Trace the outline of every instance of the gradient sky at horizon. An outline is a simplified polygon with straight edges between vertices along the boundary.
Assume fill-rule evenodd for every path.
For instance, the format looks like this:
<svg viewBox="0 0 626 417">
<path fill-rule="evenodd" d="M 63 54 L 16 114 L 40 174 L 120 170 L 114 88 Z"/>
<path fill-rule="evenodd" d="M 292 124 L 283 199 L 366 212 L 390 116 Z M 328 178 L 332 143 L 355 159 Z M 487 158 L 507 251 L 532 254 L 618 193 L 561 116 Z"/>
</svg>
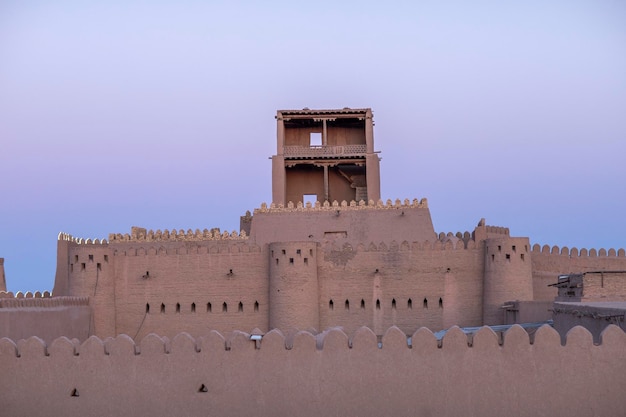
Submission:
<svg viewBox="0 0 626 417">
<path fill-rule="evenodd" d="M 529 236 L 532 243 L 583 248 L 626 248 L 626 3 L 622 1 L 459 1 L 335 2 L 117 1 L 3 0 L 0 5 L 0 257 L 4 258 L 9 291 L 52 290 L 56 264 L 56 238 L 60 230 L 81 238 L 107 238 L 109 233 L 127 233 L 133 225 L 154 229 L 238 229 L 239 216 L 271 199 L 270 156 L 275 153 L 275 113 L 276 109 L 371 107 L 374 111 L 376 149 L 381 151 L 382 198 L 427 198 L 436 232 L 472 231 L 482 217 L 491 225 L 509 227 L 513 236 Z"/>
</svg>

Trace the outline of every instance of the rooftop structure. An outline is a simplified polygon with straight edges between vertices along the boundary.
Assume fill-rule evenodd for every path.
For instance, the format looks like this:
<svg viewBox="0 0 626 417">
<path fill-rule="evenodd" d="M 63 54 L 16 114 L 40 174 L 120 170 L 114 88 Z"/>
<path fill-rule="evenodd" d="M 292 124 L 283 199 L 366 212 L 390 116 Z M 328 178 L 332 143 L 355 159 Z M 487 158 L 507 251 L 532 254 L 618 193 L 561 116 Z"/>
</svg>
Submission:
<svg viewBox="0 0 626 417">
<path fill-rule="evenodd" d="M 290 201 L 357 201 L 380 200 L 379 158 L 374 149 L 373 130 L 373 118 L 371 109 L 311 110 L 306 108 L 302 110 L 277 110 L 277 154 L 272 157 L 272 199 L 275 204 L 285 205 Z"/>
</svg>

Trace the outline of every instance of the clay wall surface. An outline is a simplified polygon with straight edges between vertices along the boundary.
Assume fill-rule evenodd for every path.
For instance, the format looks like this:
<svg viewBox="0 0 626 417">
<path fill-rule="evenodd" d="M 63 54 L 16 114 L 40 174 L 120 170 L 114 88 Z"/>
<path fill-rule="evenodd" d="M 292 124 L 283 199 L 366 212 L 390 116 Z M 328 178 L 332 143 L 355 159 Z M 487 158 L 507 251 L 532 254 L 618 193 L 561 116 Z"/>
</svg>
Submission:
<svg viewBox="0 0 626 417">
<path fill-rule="evenodd" d="M 350 127 L 344 126 L 335 126 L 332 122 L 328 122 L 327 127 L 327 134 L 328 146 L 336 146 L 356 144 L 366 144 L 365 131 L 365 126 L 364 122 L 361 126 Z M 310 133 L 321 133 L 323 129 L 321 122 L 305 127 L 299 127 L 291 126 L 285 127 L 285 146 L 297 146 L 310 147 Z"/>
<path fill-rule="evenodd" d="M 296 167 L 286 169 L 286 197 L 288 201 L 301 201 L 304 195 L 316 195 L 319 201 L 324 199 L 324 184 L 323 169 L 312 165 L 299 165 Z M 332 166 L 329 170 L 328 182 L 329 180 L 329 199 L 341 201 L 343 200 L 350 201 L 356 199 L 356 191 L 346 179 L 337 172 Z"/>
<path fill-rule="evenodd" d="M 269 245 L 270 258 L 269 263 L 269 298 L 270 310 L 269 327 L 285 330 L 292 328 L 307 329 L 320 329 L 319 310 L 319 293 L 317 244 L 313 242 L 288 242 L 286 243 L 274 243 Z"/>
<path fill-rule="evenodd" d="M 349 145 L 366 144 L 365 131 L 365 126 L 364 122 L 361 126 L 350 127 L 344 126 L 334 126 L 332 122 L 330 122 L 327 127 L 328 137 L 328 146 L 334 146 Z"/>
<path fill-rule="evenodd" d="M 84 341 L 89 337 L 92 315 L 88 297 L 60 297 L 50 298 L 50 293 L 28 293 L 24 294 L 0 293 L 0 337 L 5 337 L 15 340 L 26 339 L 32 336 L 37 336 L 47 343 L 51 343 L 55 339 L 64 336 Z"/>
<path fill-rule="evenodd" d="M 532 263 L 529 258 L 530 252 L 530 244 L 527 238 L 514 238 L 506 236 L 504 237 L 490 237 L 485 240 L 485 260 L 483 300 L 483 324 L 490 325 L 501 324 L 505 322 L 504 310 L 500 307 L 509 300 L 533 301 Z"/>
<path fill-rule="evenodd" d="M 583 276 L 583 296 L 581 301 L 626 301 L 626 268 L 620 272 L 588 273 Z"/>
<path fill-rule="evenodd" d="M 367 205 L 354 202 L 330 203 L 320 204 L 316 207 L 303 207 L 301 203 L 291 204 L 286 207 L 263 204 L 260 209 L 255 209 L 249 238 L 259 244 L 277 242 L 300 241 L 315 241 L 320 242 L 333 240 L 340 244 L 349 243 L 356 245 L 360 243 L 402 241 L 433 241 L 437 239 L 426 201 L 408 200 L 392 203 L 389 199 L 387 203 L 370 201 Z"/>
<path fill-rule="evenodd" d="M 439 330 L 454 325 L 477 326 L 482 324 L 482 249 L 476 249 L 472 241 L 469 249 L 465 249 L 463 242 L 454 243 L 429 242 L 409 244 L 392 241 L 388 243 L 352 246 L 324 245 L 319 263 L 320 299 L 320 330 L 339 325 L 350 333 L 362 326 L 368 326 L 378 335 L 391 326 L 397 326 L 407 334 L 412 334 L 418 327 L 427 327 L 433 330 Z"/>
<path fill-rule="evenodd" d="M 198 242 L 145 242 L 114 243 L 115 286 L 116 312 L 116 334 L 123 333 L 140 338 L 149 333 L 156 332 L 171 337 L 182 331 L 195 335 L 202 335 L 213 329 L 225 332 L 236 328 L 249 330 L 256 328 L 268 331 L 268 251 L 246 241 Z"/>
<path fill-rule="evenodd" d="M 137 228 L 138 234 L 110 235 L 110 242 L 78 239 L 64 234 L 60 236 L 59 245 L 66 258 L 59 261 L 68 267 L 57 269 L 55 288 L 65 287 L 67 293 L 74 296 L 89 297 L 94 317 L 89 333 L 104 337 L 125 333 L 138 338 L 153 331 L 170 337 L 184 330 L 195 335 L 207 334 L 209 330 L 231 331 L 235 328 L 250 330 L 257 328 L 268 330 L 268 308 L 267 251 L 254 244 L 249 244 L 245 235 L 215 231 L 153 231 Z"/>
<path fill-rule="evenodd" d="M 324 174 L 322 168 L 311 165 L 306 165 L 286 169 L 286 198 L 288 201 L 299 200 L 303 199 L 303 194 L 314 194 L 318 196 L 318 199 L 323 199 L 324 193 Z"/>
<path fill-rule="evenodd" d="M 16 344 L 8 339 L 0 339 L 0 368 L 6 377 L 0 379 L 0 400 L 3 415 L 36 417 L 47 415 L 80 416 L 123 415 L 148 416 L 182 415 L 259 416 L 295 415 L 302 416 L 347 415 L 372 416 L 552 416 L 619 416 L 626 407 L 626 333 L 614 326 L 603 331 L 601 345 L 593 345 L 591 333 L 580 327 L 571 329 L 563 346 L 557 332 L 546 325 L 537 331 L 531 345 L 528 334 L 517 325 L 505 333 L 502 346 L 494 332 L 485 327 L 474 335 L 470 347 L 467 337 L 457 328 L 450 329 L 441 342 L 441 348 L 430 330 L 421 329 L 412 335 L 410 347 L 404 333 L 396 328 L 388 329 L 379 345 L 376 335 L 365 327 L 349 336 L 337 329 L 316 336 L 304 331 L 286 339 L 278 330 L 266 334 L 260 342 L 250 341 L 248 334 L 236 332 L 225 340 L 217 331 L 197 340 L 183 333 L 170 340 L 150 334 L 136 344 L 127 335 L 101 340 L 93 336 L 79 345 L 63 337 L 47 345 L 35 337 Z"/>
<path fill-rule="evenodd" d="M 552 319 L 552 313 L 553 301 L 513 301 L 505 303 L 507 305 L 505 319 L 503 324 L 528 323 L 544 322 Z"/>
<path fill-rule="evenodd" d="M 533 290 L 535 301 L 553 301 L 557 295 L 557 289 L 547 285 L 556 283 L 559 274 L 565 274 L 580 273 L 590 271 L 613 270 L 626 270 L 626 257 L 624 249 L 580 249 L 574 248 L 570 249 L 566 247 L 560 248 L 556 246 L 551 247 L 547 245 L 541 246 L 534 244 L 532 250 Z"/>
</svg>

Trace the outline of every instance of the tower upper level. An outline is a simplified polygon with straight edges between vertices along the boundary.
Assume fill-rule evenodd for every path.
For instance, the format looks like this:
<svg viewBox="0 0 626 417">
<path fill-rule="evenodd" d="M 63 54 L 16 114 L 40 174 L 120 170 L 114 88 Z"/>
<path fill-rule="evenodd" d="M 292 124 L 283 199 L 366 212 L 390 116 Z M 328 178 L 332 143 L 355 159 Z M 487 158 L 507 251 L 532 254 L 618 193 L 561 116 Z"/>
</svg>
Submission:
<svg viewBox="0 0 626 417">
<path fill-rule="evenodd" d="M 272 184 L 273 202 L 277 204 L 286 204 L 290 201 L 343 201 L 378 200 L 380 196 L 379 158 L 374 150 L 373 135 L 373 121 L 371 109 L 351 109 L 311 110 L 306 108 L 302 110 L 277 110 L 277 153 L 272 158 L 273 180 Z"/>
</svg>

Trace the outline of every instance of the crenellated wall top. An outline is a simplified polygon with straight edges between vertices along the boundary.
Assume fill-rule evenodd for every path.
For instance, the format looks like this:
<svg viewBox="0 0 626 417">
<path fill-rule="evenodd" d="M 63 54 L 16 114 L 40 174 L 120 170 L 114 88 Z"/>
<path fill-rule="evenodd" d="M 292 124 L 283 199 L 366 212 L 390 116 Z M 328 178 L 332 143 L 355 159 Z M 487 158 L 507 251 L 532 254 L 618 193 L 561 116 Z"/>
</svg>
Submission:
<svg viewBox="0 0 626 417">
<path fill-rule="evenodd" d="M 0 296 L 0 309 L 36 308 L 48 308 L 82 306 L 89 306 L 89 297 L 66 296 L 52 297 L 48 294 L 46 298 L 42 296 L 38 297 L 31 295 L 27 292 L 25 296 L 18 292 L 13 298 L 11 293 L 3 293 L 9 296 Z"/>
<path fill-rule="evenodd" d="M 488 235 L 495 234 L 497 235 L 510 236 L 510 233 L 509 228 L 505 227 L 497 226 L 486 225 L 486 230 Z"/>
<path fill-rule="evenodd" d="M 20 291 L 16 292 L 18 293 L 0 291 L 0 299 L 11 298 L 49 298 L 51 297 L 51 292 L 47 291 L 42 292 L 38 291 L 34 293 L 29 291 L 24 293 Z"/>
<path fill-rule="evenodd" d="M 555 255 L 571 257 L 617 257 L 622 258 L 626 257 L 626 251 L 622 248 L 617 250 L 612 248 L 607 250 L 603 248 L 599 249 L 589 249 L 583 248 L 581 249 L 564 247 L 544 245 L 534 244 L 532 247 L 532 252 L 536 254 L 549 255 Z"/>
<path fill-rule="evenodd" d="M 162 231 L 158 230 L 141 231 L 136 233 L 126 234 L 109 234 L 109 243 L 113 243 L 147 241 L 200 241 L 247 240 L 248 236 L 244 230 L 238 232 L 233 230 L 230 234 L 228 231 L 220 232 L 220 229 L 216 228 L 211 230 L 205 229 L 201 232 L 198 228 L 194 231 L 190 229 L 186 231 L 173 229 L 170 231 L 166 229 Z"/>
<path fill-rule="evenodd" d="M 287 205 L 271 203 L 269 206 L 266 202 L 262 203 L 260 208 L 255 209 L 253 213 L 279 213 L 290 212 L 313 211 L 360 210 L 381 210 L 411 208 L 428 208 L 427 198 L 422 198 L 421 200 L 415 199 L 411 200 L 405 199 L 402 201 L 396 198 L 395 202 L 389 199 L 384 202 L 381 200 L 375 201 L 370 199 L 367 203 L 363 200 L 357 202 L 353 200 L 349 202 L 345 201 L 338 202 L 336 200 L 332 202 L 326 201 L 322 202 L 316 201 L 313 205 L 310 201 L 305 203 L 301 202 L 294 203 L 290 201 Z"/>
<path fill-rule="evenodd" d="M 60 232 L 58 235 L 58 241 L 66 241 L 78 244 L 93 245 L 106 245 L 107 241 L 104 239 L 89 239 L 77 238 L 68 233 Z"/>
<path fill-rule="evenodd" d="M 457 326 L 450 328 L 440 341 L 428 328 L 421 328 L 409 337 L 396 327 L 388 328 L 380 343 L 375 333 L 367 327 L 360 328 L 350 337 L 339 328 L 332 328 L 318 334 L 302 331 L 285 336 L 280 330 L 275 329 L 265 334 L 260 334 L 261 340 L 253 340 L 248 333 L 237 331 L 231 332 L 226 338 L 216 331 L 212 331 L 206 336 L 195 338 L 186 333 L 180 333 L 172 339 L 151 334 L 136 342 L 126 334 L 104 340 L 92 335 L 80 345 L 74 343 L 65 337 L 58 338 L 48 345 L 41 339 L 34 336 L 16 343 L 8 338 L 0 339 L 0 351 L 6 354 L 11 351 L 17 358 L 30 358 L 35 354 L 46 356 L 68 356 L 128 355 L 133 356 L 140 355 L 159 356 L 169 354 L 181 354 L 196 355 L 203 351 L 252 352 L 256 349 L 276 351 L 283 350 L 329 351 L 334 352 L 356 349 L 374 351 L 380 350 L 395 353 L 402 350 L 415 349 L 422 353 L 442 349 L 447 352 L 472 350 L 476 348 L 498 352 L 504 347 L 511 350 L 513 346 L 530 345 L 530 338 L 524 329 L 517 324 L 503 334 L 503 344 L 499 343 L 498 336 L 488 327 L 482 327 L 471 339 Z M 558 349 L 564 349 L 559 334 L 552 327 L 545 325 L 535 332 L 534 344 L 543 347 L 551 345 Z M 569 345 L 594 347 L 594 343 L 591 333 L 583 327 L 576 326 L 567 333 L 565 346 Z M 626 335 L 618 326 L 610 325 L 601 334 L 601 346 L 606 344 L 614 346 L 624 343 Z"/>
</svg>

